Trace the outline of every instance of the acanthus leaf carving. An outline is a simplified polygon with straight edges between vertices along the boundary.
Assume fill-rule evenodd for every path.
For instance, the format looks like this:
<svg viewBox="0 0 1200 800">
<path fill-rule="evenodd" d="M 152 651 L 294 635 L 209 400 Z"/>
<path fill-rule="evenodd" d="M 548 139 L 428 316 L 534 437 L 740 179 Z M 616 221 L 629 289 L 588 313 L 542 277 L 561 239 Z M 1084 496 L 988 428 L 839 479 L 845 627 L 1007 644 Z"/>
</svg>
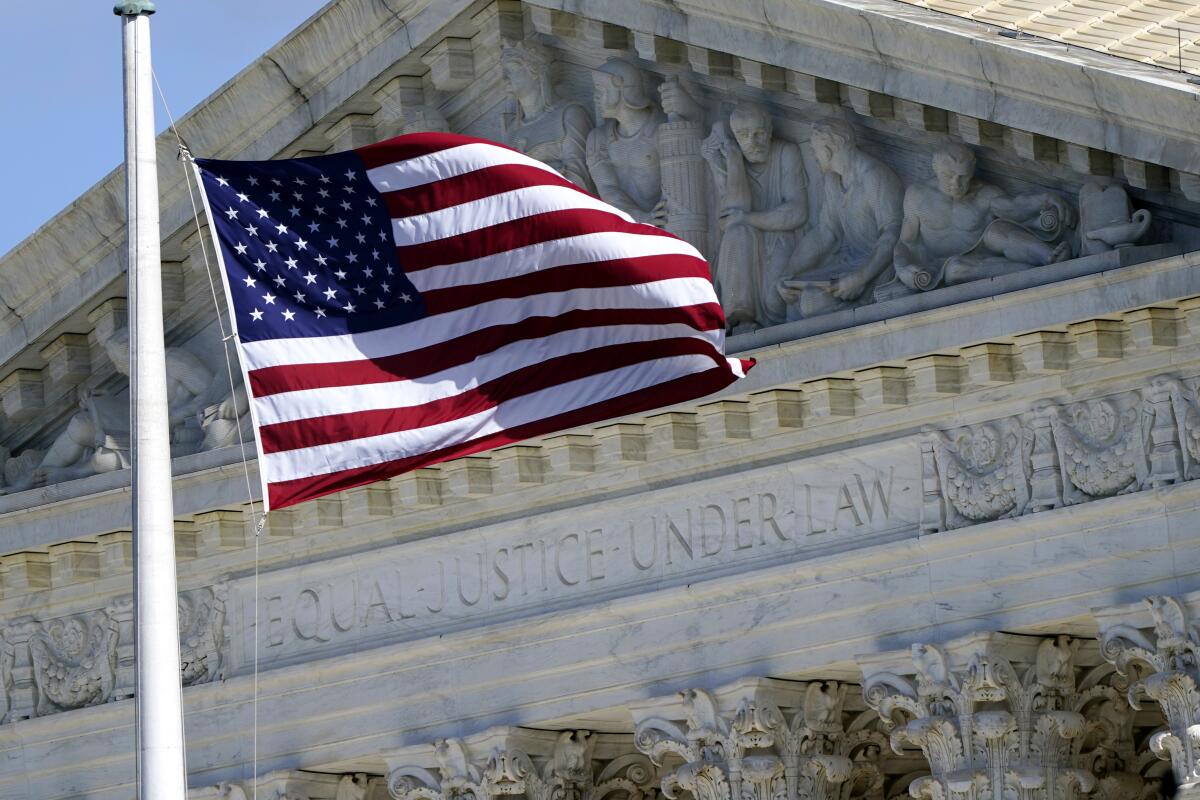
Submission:
<svg viewBox="0 0 1200 800">
<path fill-rule="evenodd" d="M 42 623 L 30 639 L 29 644 L 37 693 L 36 717 L 60 711 L 101 704 L 109 700 L 115 687 L 117 630 L 113 621 L 104 610 L 55 619 Z"/>
</svg>

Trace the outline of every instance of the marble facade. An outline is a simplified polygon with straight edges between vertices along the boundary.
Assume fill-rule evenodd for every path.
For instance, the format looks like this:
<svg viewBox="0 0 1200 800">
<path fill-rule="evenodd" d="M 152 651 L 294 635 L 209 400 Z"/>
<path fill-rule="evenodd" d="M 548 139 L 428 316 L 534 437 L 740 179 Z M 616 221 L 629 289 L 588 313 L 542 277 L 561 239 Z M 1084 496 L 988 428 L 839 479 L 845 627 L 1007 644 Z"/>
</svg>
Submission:
<svg viewBox="0 0 1200 800">
<path fill-rule="evenodd" d="M 1200 788 L 1200 259 L 1200 131 L 1194 86 L 1141 65 L 997 36 L 988 27 L 883 0 L 746 2 L 621 0 L 338 0 L 180 122 L 194 152 L 229 158 L 291 157 L 340 150 L 406 131 L 447 130 L 503 140 L 629 213 L 686 239 L 708 258 L 729 320 L 728 351 L 754 355 L 760 366 L 722 396 L 461 459 L 272 514 L 257 538 L 237 441 L 246 394 L 227 372 L 202 249 L 172 146 L 160 141 L 184 688 L 192 797 L 284 800 L 693 800 L 1162 798 L 1169 784 Z M 125 379 L 119 368 L 126 312 L 119 248 L 121 175 L 113 173 L 0 263 L 0 798 L 131 798 L 133 664 Z M 250 738 L 255 685 L 260 727 Z"/>
</svg>

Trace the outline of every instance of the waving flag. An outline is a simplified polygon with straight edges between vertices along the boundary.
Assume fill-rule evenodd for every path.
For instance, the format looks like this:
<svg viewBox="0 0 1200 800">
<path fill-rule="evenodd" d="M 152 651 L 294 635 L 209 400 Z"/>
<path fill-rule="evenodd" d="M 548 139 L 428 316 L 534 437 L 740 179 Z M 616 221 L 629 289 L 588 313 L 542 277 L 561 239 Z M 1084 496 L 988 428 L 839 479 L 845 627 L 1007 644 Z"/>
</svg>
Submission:
<svg viewBox="0 0 1200 800">
<path fill-rule="evenodd" d="M 248 162 L 197 160 L 249 391 L 266 504 L 278 508 L 503 444 L 701 397 L 742 377 L 753 362 L 723 357 L 724 320 L 705 261 L 689 244 L 659 229 L 642 224 L 581 190 L 546 165 L 500 145 L 467 136 L 412 134 L 344 153 L 291 160 Z"/>
</svg>

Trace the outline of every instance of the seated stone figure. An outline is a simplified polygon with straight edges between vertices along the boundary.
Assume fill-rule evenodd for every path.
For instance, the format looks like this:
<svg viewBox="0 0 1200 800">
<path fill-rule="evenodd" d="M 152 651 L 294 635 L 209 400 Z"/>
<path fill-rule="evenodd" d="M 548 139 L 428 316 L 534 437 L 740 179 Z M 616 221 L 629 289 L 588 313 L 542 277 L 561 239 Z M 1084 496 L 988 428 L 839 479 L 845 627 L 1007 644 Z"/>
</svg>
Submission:
<svg viewBox="0 0 1200 800">
<path fill-rule="evenodd" d="M 1074 211 L 1063 199 L 1051 193 L 1034 193 L 1008 197 L 1002 189 L 974 178 L 976 158 L 967 146 L 953 142 L 933 155 L 934 184 L 909 186 L 904 198 L 904 222 L 894 256 L 897 279 L 911 290 L 923 290 L 996 276 L 1071 258 L 1071 244 L 1063 237 L 1073 225 Z"/>
<path fill-rule="evenodd" d="M 794 231 L 805 223 L 808 215 L 805 171 L 798 146 L 773 136 L 772 118 L 763 106 L 743 101 L 730 114 L 728 129 L 720 122 L 703 144 L 702 153 L 711 166 L 720 204 L 721 238 L 714 278 L 730 331 L 750 329 L 783 321 L 787 310 L 776 288 L 784 277 L 795 245 Z"/>
<path fill-rule="evenodd" d="M 516 104 L 515 114 L 505 126 L 505 138 L 514 148 L 549 165 L 580 187 L 589 191 L 596 190 L 587 171 L 586 156 L 587 135 L 592 126 L 591 115 L 582 104 L 568 100 L 556 100 L 550 73 L 551 59 L 544 48 L 534 41 L 504 46 L 501 56 L 502 71 Z"/>
<path fill-rule="evenodd" d="M 880 160 L 858 149 L 854 132 L 850 125 L 840 119 L 814 123 L 810 139 L 815 158 L 822 174 L 823 203 L 817 216 L 803 231 L 788 268 L 788 277 L 777 285 L 777 291 L 788 306 L 787 319 L 801 319 L 844 308 L 866 295 L 867 289 L 884 279 L 891 265 L 893 249 L 898 238 L 902 219 L 903 188 L 899 177 Z"/>
<path fill-rule="evenodd" d="M 637 221 L 662 226 L 666 219 L 666 208 L 662 196 L 661 166 L 658 145 L 658 127 L 667 119 L 656 103 L 645 76 L 638 67 L 622 59 L 612 59 L 593 71 L 596 106 L 604 120 L 588 134 L 586 156 L 588 168 L 598 194 L 603 200 L 627 213 Z"/>
<path fill-rule="evenodd" d="M 130 446 L 129 409 L 126 399 L 91 390 L 80 393 L 80 409 L 46 451 L 35 461 L 26 452 L 6 463 L 6 485 L 0 493 L 12 492 L 129 467 Z M 246 414 L 248 403 L 243 388 L 230 395 L 227 385 L 195 355 L 185 349 L 170 347 L 166 349 L 166 371 L 172 454 L 181 455 L 236 443 L 240 417 L 243 435 L 248 433 Z M 127 374 L 129 363 L 129 330 L 121 329 L 104 343 L 106 354 L 120 373 Z"/>
</svg>

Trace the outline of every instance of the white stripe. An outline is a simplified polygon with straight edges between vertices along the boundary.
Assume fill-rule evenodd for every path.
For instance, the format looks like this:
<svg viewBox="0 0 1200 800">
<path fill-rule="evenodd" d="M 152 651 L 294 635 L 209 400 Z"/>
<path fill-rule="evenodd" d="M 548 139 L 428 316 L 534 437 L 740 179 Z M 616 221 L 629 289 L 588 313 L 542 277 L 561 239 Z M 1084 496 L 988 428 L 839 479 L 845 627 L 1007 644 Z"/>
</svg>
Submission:
<svg viewBox="0 0 1200 800">
<path fill-rule="evenodd" d="M 243 342 L 242 350 L 249 371 L 273 366 L 339 362 L 381 358 L 408 352 L 455 339 L 485 327 L 514 323 L 535 316 L 557 316 L 573 310 L 604 309 L 652 310 L 718 302 L 712 284 L 704 278 L 685 277 L 625 286 L 563 290 L 519 298 L 500 298 L 455 311 L 431 316 L 393 327 L 363 333 Z"/>
<path fill-rule="evenodd" d="M 392 220 L 393 236 L 396 246 L 421 244 L 460 235 L 506 222 L 549 212 L 580 209 L 590 209 L 612 213 L 628 222 L 634 222 L 629 215 L 579 190 L 567 187 L 542 185 L 515 189 L 430 212 Z"/>
<path fill-rule="evenodd" d="M 699 332 L 684 324 L 629 325 L 574 329 L 535 339 L 514 342 L 469 362 L 411 380 L 299 390 L 254 399 L 260 426 L 315 417 L 373 410 L 411 408 L 471 391 L 483 384 L 524 368 L 555 358 L 611 345 L 679 338 L 698 338 L 714 346 L 714 354 L 720 354 L 721 331 Z"/>
<path fill-rule="evenodd" d="M 629 366 L 551 387 L 500 404 L 477 414 L 421 428 L 263 455 L 260 462 L 270 484 L 328 473 L 399 459 L 476 439 L 637 391 L 644 390 L 661 383 L 714 368 L 713 359 L 707 356 L 689 355 L 670 357 Z"/>
<path fill-rule="evenodd" d="M 476 259 L 411 272 L 408 276 L 416 288 L 422 292 L 450 287 L 482 283 L 572 264 L 584 264 L 617 259 L 662 255 L 683 255 L 703 259 L 702 255 L 690 244 L 679 239 L 659 235 L 609 231 L 603 231 L 547 241 Z"/>
<path fill-rule="evenodd" d="M 490 143 L 468 143 L 437 152 L 392 163 L 367 170 L 367 176 L 377 191 L 384 192 L 403 190 L 464 174 L 489 167 L 507 164 L 518 164 L 542 169 L 554 175 L 562 177 L 556 170 L 537 160 L 520 153 Z"/>
</svg>

